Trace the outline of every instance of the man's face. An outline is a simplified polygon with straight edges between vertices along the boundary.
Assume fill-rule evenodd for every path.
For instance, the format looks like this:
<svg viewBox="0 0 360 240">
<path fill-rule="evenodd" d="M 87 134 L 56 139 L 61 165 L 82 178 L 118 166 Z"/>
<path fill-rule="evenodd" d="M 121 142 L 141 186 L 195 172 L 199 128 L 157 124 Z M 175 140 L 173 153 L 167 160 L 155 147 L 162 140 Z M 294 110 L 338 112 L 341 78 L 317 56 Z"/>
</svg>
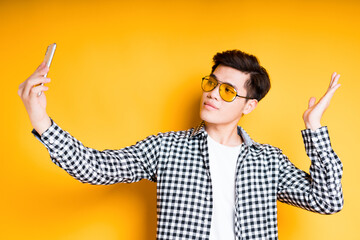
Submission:
<svg viewBox="0 0 360 240">
<path fill-rule="evenodd" d="M 257 101 L 252 99 L 247 101 L 245 98 L 236 97 L 233 102 L 227 102 L 222 99 L 219 94 L 219 85 L 215 89 L 209 92 L 203 92 L 201 100 L 200 111 L 200 116 L 202 120 L 209 124 L 224 125 L 228 125 L 237 124 L 243 114 L 246 114 L 252 111 L 256 107 Z M 224 83 L 228 83 L 235 87 L 238 95 L 246 97 L 247 93 L 244 87 L 244 83 L 250 78 L 249 74 L 245 73 L 233 68 L 222 65 L 219 65 L 213 73 L 220 82 Z"/>
</svg>

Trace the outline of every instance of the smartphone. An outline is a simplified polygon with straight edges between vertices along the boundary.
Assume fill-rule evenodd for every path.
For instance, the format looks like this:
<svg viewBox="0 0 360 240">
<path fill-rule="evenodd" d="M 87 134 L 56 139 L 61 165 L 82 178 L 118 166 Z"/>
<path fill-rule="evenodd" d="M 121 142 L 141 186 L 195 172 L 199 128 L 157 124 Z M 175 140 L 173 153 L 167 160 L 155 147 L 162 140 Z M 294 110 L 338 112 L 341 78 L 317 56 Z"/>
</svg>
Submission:
<svg viewBox="0 0 360 240">
<path fill-rule="evenodd" d="M 50 44 L 47 48 L 45 56 L 44 61 L 46 64 L 46 66 L 50 68 L 51 63 L 56 49 L 56 43 L 52 43 L 54 44 Z M 43 76 L 45 77 L 48 75 L 46 74 Z"/>
<path fill-rule="evenodd" d="M 45 55 L 44 61 L 46 64 L 46 66 L 50 68 L 51 63 L 55 52 L 56 46 L 57 46 L 56 43 L 52 43 L 54 44 L 50 44 L 47 48 Z M 39 91 L 38 96 L 40 96 L 42 92 L 40 92 Z M 46 77 L 47 77 L 47 73 L 43 76 Z M 41 85 L 43 85 L 42 83 Z"/>
</svg>

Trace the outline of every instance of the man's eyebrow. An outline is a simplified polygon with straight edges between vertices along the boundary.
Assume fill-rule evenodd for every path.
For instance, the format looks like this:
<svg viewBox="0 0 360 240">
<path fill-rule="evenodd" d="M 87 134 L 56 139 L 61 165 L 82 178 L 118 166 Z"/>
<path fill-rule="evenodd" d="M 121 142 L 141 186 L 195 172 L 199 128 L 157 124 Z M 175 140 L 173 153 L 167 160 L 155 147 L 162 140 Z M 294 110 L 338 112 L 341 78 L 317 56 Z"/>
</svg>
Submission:
<svg viewBox="0 0 360 240">
<path fill-rule="evenodd" d="M 215 78 L 217 81 L 218 79 L 215 74 L 211 73 L 210 76 Z"/>
<path fill-rule="evenodd" d="M 220 81 L 215 74 L 211 73 L 210 76 L 215 78 L 219 83 L 224 83 L 231 86 L 232 87 L 237 91 L 237 89 L 233 84 L 226 82 Z"/>
</svg>

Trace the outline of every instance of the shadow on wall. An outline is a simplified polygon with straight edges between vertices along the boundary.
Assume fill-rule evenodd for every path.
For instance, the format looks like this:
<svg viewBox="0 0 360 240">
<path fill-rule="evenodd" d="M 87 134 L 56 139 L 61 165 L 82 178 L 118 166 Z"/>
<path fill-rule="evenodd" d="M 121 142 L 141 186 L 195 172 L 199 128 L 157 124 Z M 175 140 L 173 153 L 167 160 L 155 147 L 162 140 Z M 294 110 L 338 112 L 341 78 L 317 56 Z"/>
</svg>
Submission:
<svg viewBox="0 0 360 240">
<path fill-rule="evenodd" d="M 201 97 L 200 95 L 198 96 L 193 96 L 191 100 L 191 104 L 192 105 L 188 106 L 188 113 L 185 117 L 184 115 L 184 126 L 188 128 L 196 127 L 201 121 L 199 114 L 199 109 Z"/>
<path fill-rule="evenodd" d="M 303 211 L 307 211 L 296 207 L 288 205 L 289 204 L 282 203 L 278 201 L 277 203 L 278 211 L 278 219 L 279 237 L 281 240 L 281 237 L 286 235 L 287 239 L 292 239 L 293 235 L 298 231 L 299 231 L 299 223 L 298 218 L 296 214 L 297 210 Z M 282 234 L 282 233 L 286 233 L 287 234 Z M 317 213 L 312 213 L 315 214 Z"/>
<path fill-rule="evenodd" d="M 141 230 L 144 234 L 144 240 L 152 239 L 156 239 L 157 221 L 157 204 L 156 187 L 156 183 L 151 182 L 147 180 L 141 180 L 140 182 L 128 184 L 116 184 L 111 186 L 109 194 L 113 195 L 117 195 L 119 198 L 123 198 L 126 194 L 123 193 L 127 193 L 130 191 L 135 198 L 142 202 L 142 206 L 144 207 L 145 212 L 143 213 L 145 216 L 145 221 L 146 223 Z"/>
<path fill-rule="evenodd" d="M 186 130 L 197 126 L 201 121 L 199 114 L 199 109 L 202 91 L 201 90 L 199 81 L 197 77 L 189 77 L 178 85 L 174 87 L 170 97 L 166 99 L 166 103 L 164 107 L 164 113 L 167 117 L 163 119 L 162 125 L 169 131 Z M 173 127 L 176 126 L 176 129 Z"/>
</svg>

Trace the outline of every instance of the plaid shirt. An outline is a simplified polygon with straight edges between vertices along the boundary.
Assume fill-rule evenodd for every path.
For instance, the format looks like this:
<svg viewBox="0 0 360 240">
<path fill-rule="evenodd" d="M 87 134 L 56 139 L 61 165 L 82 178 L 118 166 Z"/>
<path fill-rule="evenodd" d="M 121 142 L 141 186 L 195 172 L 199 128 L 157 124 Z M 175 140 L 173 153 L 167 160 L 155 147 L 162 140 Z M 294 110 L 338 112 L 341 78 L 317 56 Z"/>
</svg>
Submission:
<svg viewBox="0 0 360 240">
<path fill-rule="evenodd" d="M 207 135 L 203 124 L 194 129 L 184 131 L 161 133 L 148 137 L 132 146 L 117 150 L 108 150 L 100 151 L 86 147 L 54 122 L 51 127 L 40 136 L 34 131 L 35 136 L 46 146 L 49 151 L 52 161 L 81 182 L 93 184 L 112 184 L 120 182 L 130 183 L 145 179 L 157 182 L 157 239 L 208 239 L 211 225 L 212 205 L 212 189 L 208 154 Z M 323 127 L 314 131 L 307 129 L 302 131 L 306 151 L 311 160 L 310 175 L 296 168 L 280 150 L 272 146 L 254 142 L 240 126 L 237 131 L 244 141 L 236 166 L 235 231 L 236 239 L 278 239 L 277 222 L 277 200 L 312 211 L 324 214 L 330 214 L 340 211 L 343 205 L 342 186 L 341 188 L 342 165 L 339 159 L 331 147 L 327 128 Z"/>
</svg>

